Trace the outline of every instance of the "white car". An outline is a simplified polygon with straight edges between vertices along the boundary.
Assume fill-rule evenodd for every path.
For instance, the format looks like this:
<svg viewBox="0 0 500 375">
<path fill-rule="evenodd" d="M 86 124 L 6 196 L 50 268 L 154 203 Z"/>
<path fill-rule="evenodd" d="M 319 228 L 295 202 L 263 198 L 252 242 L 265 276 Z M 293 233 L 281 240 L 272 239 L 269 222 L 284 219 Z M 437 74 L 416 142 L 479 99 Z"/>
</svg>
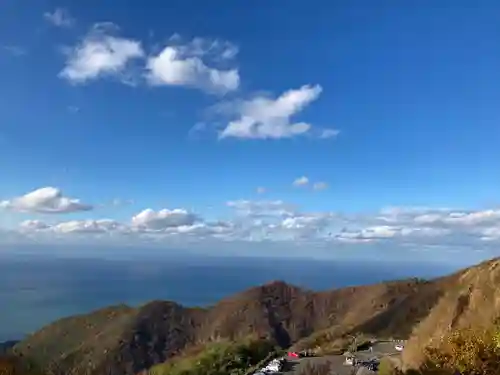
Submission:
<svg viewBox="0 0 500 375">
<path fill-rule="evenodd" d="M 404 347 L 403 345 L 399 345 L 399 344 L 395 346 L 395 348 L 396 350 L 401 352 L 402 350 L 403 352 Z"/>
<path fill-rule="evenodd" d="M 279 359 L 274 359 L 276 360 L 273 360 L 269 363 L 265 367 L 261 369 L 261 372 L 270 373 L 280 372 L 283 366 L 282 363 Z"/>
</svg>

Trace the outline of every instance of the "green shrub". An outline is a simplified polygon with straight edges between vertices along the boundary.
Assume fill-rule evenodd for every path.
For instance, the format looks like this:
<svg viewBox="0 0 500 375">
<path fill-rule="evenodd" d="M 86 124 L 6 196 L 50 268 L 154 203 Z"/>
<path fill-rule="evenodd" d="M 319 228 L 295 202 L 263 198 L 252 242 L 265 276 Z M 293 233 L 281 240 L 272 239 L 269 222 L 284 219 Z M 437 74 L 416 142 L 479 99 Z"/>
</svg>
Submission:
<svg viewBox="0 0 500 375">
<path fill-rule="evenodd" d="M 249 339 L 241 342 L 236 342 L 222 341 L 210 344 L 202 351 L 197 355 L 190 357 L 174 359 L 164 364 L 158 365 L 149 370 L 148 375 L 245 375 L 249 370 L 254 368 L 264 360 L 277 355 L 277 349 L 271 341 L 267 340 L 261 340 Z"/>
<path fill-rule="evenodd" d="M 400 373 L 392 361 L 388 358 L 382 358 L 379 365 L 378 374 L 381 375 L 399 375 Z"/>
</svg>

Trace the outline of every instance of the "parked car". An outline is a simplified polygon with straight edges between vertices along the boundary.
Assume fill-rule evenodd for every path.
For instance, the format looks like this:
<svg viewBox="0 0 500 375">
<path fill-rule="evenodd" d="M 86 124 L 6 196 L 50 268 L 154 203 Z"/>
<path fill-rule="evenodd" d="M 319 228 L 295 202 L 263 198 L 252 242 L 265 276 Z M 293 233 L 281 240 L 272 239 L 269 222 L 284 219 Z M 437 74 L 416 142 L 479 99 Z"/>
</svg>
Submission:
<svg viewBox="0 0 500 375">
<path fill-rule="evenodd" d="M 265 367 L 260 370 L 260 373 L 272 373 L 279 372 L 283 369 L 284 363 L 284 359 L 275 359 L 271 361 L 265 366 Z"/>
<path fill-rule="evenodd" d="M 399 344 L 395 346 L 395 349 L 398 351 L 403 351 L 404 347 L 404 346 Z"/>
<path fill-rule="evenodd" d="M 345 363 L 347 365 L 353 366 L 357 363 L 356 362 L 354 357 L 347 357 L 346 356 L 344 364 Z"/>
<path fill-rule="evenodd" d="M 302 350 L 304 351 L 299 352 L 299 357 L 313 357 L 314 355 L 314 353 L 310 350 Z"/>
</svg>

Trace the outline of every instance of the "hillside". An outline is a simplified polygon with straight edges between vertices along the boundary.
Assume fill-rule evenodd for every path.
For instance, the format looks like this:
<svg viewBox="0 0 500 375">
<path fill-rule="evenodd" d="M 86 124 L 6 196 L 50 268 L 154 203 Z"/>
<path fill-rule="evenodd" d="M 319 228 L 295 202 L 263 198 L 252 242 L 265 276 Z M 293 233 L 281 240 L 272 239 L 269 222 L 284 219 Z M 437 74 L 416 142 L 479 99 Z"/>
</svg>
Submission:
<svg viewBox="0 0 500 375">
<path fill-rule="evenodd" d="M 500 316 L 500 259 L 494 259 L 458 272 L 452 276 L 453 282 L 448 284 L 445 294 L 432 309 L 424 320 L 415 326 L 405 350 L 403 358 L 407 368 L 416 367 L 423 361 L 422 347 L 431 346 L 438 346 L 442 338 L 448 336 L 454 331 L 467 328 L 478 329 L 491 329 L 495 324 Z"/>
<path fill-rule="evenodd" d="M 122 306 L 109 307 L 88 314 L 66 318 L 49 325 L 15 346 L 15 353 L 36 362 L 49 374 L 60 375 L 109 375 L 136 374 L 157 364 L 223 339 L 238 341 L 249 337 L 270 339 L 276 344 L 284 348 L 296 343 L 304 345 L 317 345 L 346 334 L 359 333 L 375 336 L 407 338 L 412 335 L 405 360 L 411 365 L 419 364 L 419 351 L 423 344 L 445 332 L 444 327 L 462 326 L 466 324 L 491 324 L 500 310 L 496 289 L 500 284 L 500 260 L 493 260 L 449 276 L 429 281 L 413 279 L 338 289 L 324 292 L 315 292 L 277 281 L 253 288 L 225 299 L 207 309 L 187 308 L 173 302 L 154 301 L 137 308 Z"/>
</svg>

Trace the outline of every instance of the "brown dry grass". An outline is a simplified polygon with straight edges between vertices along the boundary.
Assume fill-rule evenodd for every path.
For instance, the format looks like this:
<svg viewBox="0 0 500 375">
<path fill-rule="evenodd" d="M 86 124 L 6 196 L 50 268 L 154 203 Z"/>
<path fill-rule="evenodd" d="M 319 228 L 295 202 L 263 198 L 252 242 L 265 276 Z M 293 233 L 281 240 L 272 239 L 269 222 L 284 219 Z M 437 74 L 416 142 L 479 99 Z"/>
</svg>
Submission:
<svg viewBox="0 0 500 375">
<path fill-rule="evenodd" d="M 423 348 L 436 345 L 458 330 L 466 328 L 477 330 L 490 330 L 495 326 L 497 318 L 500 314 L 500 260 L 496 259 L 483 263 L 475 267 L 462 270 L 446 278 L 435 280 L 436 284 L 440 283 L 444 292 L 443 296 L 425 319 L 415 326 L 410 339 L 403 353 L 403 360 L 406 368 L 416 368 L 425 361 L 425 353 Z"/>
</svg>

